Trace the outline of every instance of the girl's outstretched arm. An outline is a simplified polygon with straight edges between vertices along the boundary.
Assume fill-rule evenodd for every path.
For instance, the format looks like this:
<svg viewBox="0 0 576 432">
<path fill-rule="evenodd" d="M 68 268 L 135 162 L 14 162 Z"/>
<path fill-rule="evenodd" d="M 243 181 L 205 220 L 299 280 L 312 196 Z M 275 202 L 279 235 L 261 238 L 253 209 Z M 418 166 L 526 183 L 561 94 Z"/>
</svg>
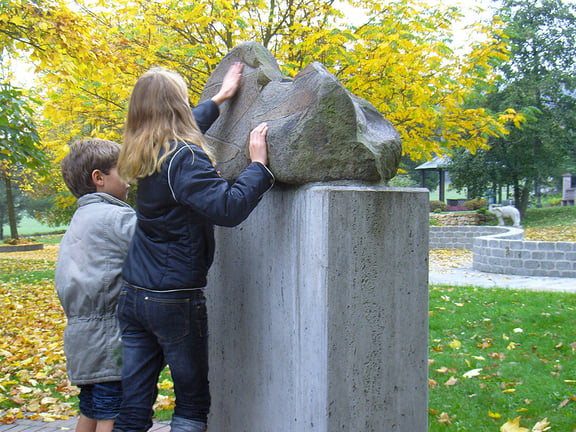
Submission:
<svg viewBox="0 0 576 432">
<path fill-rule="evenodd" d="M 259 162 L 266 166 L 268 163 L 267 150 L 266 135 L 268 130 L 268 126 L 266 123 L 262 123 L 250 132 L 250 137 L 249 148 L 250 158 L 252 162 Z"/>
<path fill-rule="evenodd" d="M 235 62 L 229 69 L 223 79 L 221 87 L 219 91 L 212 99 L 215 103 L 219 105 L 225 101 L 233 96 L 236 92 L 239 86 L 242 76 L 242 72 L 244 64 L 240 62 Z"/>
</svg>

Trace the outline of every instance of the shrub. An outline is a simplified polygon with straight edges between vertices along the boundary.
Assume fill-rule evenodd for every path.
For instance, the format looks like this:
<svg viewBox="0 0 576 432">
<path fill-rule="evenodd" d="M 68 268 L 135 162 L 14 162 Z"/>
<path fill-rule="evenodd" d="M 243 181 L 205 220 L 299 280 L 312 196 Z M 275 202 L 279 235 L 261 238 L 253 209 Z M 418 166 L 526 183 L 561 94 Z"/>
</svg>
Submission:
<svg viewBox="0 0 576 432">
<path fill-rule="evenodd" d="M 477 210 L 484 207 L 487 207 L 487 202 L 486 200 L 481 198 L 477 198 L 477 199 L 470 200 L 465 202 L 464 205 L 468 210 Z"/>
<path fill-rule="evenodd" d="M 545 205 L 552 207 L 556 207 L 561 206 L 562 201 L 562 197 L 561 196 L 559 197 L 552 197 L 545 200 L 546 204 Z"/>
<path fill-rule="evenodd" d="M 449 211 L 449 208 L 447 204 L 441 201 L 437 200 L 431 200 L 430 203 L 430 212 L 434 212 L 436 213 Z"/>
</svg>

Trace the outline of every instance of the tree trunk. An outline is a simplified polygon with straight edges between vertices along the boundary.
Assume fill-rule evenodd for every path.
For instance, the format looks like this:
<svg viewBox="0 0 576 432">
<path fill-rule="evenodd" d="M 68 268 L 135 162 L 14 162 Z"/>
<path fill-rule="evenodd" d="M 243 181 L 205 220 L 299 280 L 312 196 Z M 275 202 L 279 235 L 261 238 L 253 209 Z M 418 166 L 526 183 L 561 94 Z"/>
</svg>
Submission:
<svg viewBox="0 0 576 432">
<path fill-rule="evenodd" d="M 7 174 L 3 174 L 4 179 L 6 195 L 6 204 L 10 228 L 11 238 L 16 240 L 19 238 L 17 226 L 17 222 L 14 203 L 13 199 L 12 188 L 10 178 Z"/>
<path fill-rule="evenodd" d="M 524 186 L 520 188 L 520 196 L 518 204 L 516 207 L 520 212 L 522 218 L 524 218 L 527 210 L 530 196 L 531 186 L 530 184 L 525 184 Z"/>
</svg>

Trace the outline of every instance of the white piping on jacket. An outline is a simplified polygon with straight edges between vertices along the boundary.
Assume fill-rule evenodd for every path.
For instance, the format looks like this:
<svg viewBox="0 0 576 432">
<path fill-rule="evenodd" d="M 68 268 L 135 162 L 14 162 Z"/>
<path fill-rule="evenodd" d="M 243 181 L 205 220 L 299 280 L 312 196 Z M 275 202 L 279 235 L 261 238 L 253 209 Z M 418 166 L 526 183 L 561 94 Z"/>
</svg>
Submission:
<svg viewBox="0 0 576 432">
<path fill-rule="evenodd" d="M 193 159 L 191 164 L 193 165 L 195 160 L 195 154 L 193 149 L 188 143 L 184 142 L 184 144 L 186 147 L 182 147 L 174 153 L 170 159 L 170 162 L 169 162 L 167 175 L 168 179 L 168 184 L 171 191 L 173 197 L 176 202 L 178 202 L 173 189 L 171 180 L 170 173 L 171 168 L 174 157 L 181 151 L 186 149 L 187 148 L 189 149 L 193 156 Z"/>
</svg>

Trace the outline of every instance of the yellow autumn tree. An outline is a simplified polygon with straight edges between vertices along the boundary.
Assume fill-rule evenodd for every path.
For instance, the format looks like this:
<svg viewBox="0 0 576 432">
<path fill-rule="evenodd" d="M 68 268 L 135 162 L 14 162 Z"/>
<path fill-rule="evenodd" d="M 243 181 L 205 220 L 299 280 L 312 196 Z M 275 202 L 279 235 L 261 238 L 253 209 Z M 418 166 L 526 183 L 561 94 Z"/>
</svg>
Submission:
<svg viewBox="0 0 576 432">
<path fill-rule="evenodd" d="M 27 54 L 35 64 L 41 84 L 40 98 L 45 102 L 40 114 L 46 122 L 41 134 L 57 160 L 66 152 L 66 143 L 75 138 L 91 135 L 120 141 L 129 93 L 137 77 L 152 66 L 158 65 L 179 71 L 189 83 L 191 102 L 196 102 L 208 77 L 223 56 L 238 43 L 250 40 L 260 42 L 272 52 L 285 74 L 292 76 L 312 61 L 320 61 L 353 93 L 371 102 L 394 124 L 402 136 L 404 152 L 416 160 L 436 154 L 449 153 L 451 148 L 460 146 L 472 150 L 485 146 L 490 134 L 504 133 L 503 124 L 516 114 L 489 113 L 470 104 L 472 98 L 486 90 L 494 79 L 492 65 L 506 58 L 506 48 L 495 37 L 500 31 L 498 22 L 478 27 L 479 40 L 465 56 L 455 53 L 450 43 L 452 24 L 461 18 L 456 8 L 431 7 L 416 0 L 381 1 L 377 0 L 348 0 L 347 5 L 364 11 L 364 20 L 353 24 L 348 16 L 331 1 L 317 0 L 209 0 L 193 2 L 158 0 L 153 2 L 120 0 L 111 5 L 104 1 L 82 0 L 71 8 L 67 2 L 55 0 L 6 0 L 0 4 L 0 40 Z"/>
</svg>

